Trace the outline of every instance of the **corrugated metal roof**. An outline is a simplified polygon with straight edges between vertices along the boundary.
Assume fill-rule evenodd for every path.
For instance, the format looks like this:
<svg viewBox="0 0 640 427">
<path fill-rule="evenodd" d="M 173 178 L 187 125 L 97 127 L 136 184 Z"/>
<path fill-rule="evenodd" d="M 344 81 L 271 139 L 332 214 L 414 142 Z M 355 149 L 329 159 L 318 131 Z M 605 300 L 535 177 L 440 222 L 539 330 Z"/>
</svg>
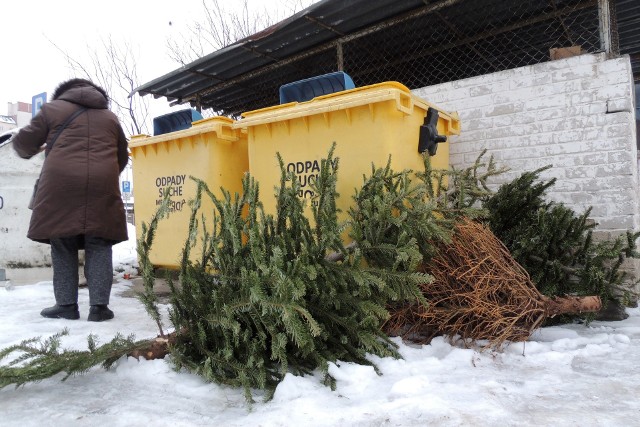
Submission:
<svg viewBox="0 0 640 427">
<path fill-rule="evenodd" d="M 349 50 L 345 55 L 345 69 L 358 85 L 375 83 L 384 79 L 401 81 L 411 88 L 451 80 L 455 69 L 456 79 L 491 72 L 508 63 L 511 67 L 540 62 L 547 59 L 549 50 L 554 45 L 556 34 L 568 23 L 549 10 L 551 2 L 554 8 L 571 7 L 571 22 L 593 29 L 594 37 L 579 40 L 586 51 L 596 51 L 600 48 L 597 33 L 597 0 L 530 0 L 518 3 L 518 16 L 527 32 L 515 41 L 506 38 L 503 28 L 516 32 L 519 27 L 504 17 L 513 6 L 512 1 L 494 0 L 443 0 L 435 2 L 415 0 L 324 0 L 261 32 L 208 55 L 139 87 L 136 92 L 167 98 L 174 103 L 189 103 L 230 115 L 278 103 L 278 87 L 286 83 L 337 70 L 337 45 L 345 43 Z M 617 0 L 621 52 L 632 54 L 634 70 L 639 74 L 640 0 Z M 486 53 L 497 41 L 501 45 L 488 55 L 480 55 L 477 63 L 471 64 L 462 54 L 478 48 L 483 42 Z M 444 36 L 452 30 L 442 18 L 444 12 L 448 22 L 465 31 L 461 39 L 467 43 L 450 44 Z M 411 66 L 421 60 L 426 64 L 437 61 L 448 66 L 434 65 L 427 75 L 415 77 Z M 403 47 L 409 44 L 418 44 L 423 51 L 413 62 L 405 62 L 408 55 Z M 384 48 L 386 54 L 377 58 L 374 50 L 359 52 L 361 39 L 366 39 L 370 46 Z M 354 57 L 368 66 L 356 69 L 349 66 Z M 409 34 L 397 23 L 415 22 Z M 493 31 L 490 37 L 480 39 L 467 35 Z M 558 29 L 549 30 L 555 24 Z"/>
<path fill-rule="evenodd" d="M 295 55 L 308 52 L 309 56 L 313 54 L 313 48 L 327 43 L 364 26 L 424 5 L 421 0 L 398 1 L 394 0 L 357 0 L 347 1 L 323 0 L 263 31 L 203 57 L 136 89 L 142 95 L 149 93 L 158 96 L 163 96 L 173 101 L 194 103 L 199 95 L 203 106 L 225 109 L 225 103 L 206 102 L 207 93 L 214 89 L 222 94 L 222 98 L 243 96 L 243 83 L 232 80 L 239 76 L 271 66 L 275 66 Z"/>
</svg>

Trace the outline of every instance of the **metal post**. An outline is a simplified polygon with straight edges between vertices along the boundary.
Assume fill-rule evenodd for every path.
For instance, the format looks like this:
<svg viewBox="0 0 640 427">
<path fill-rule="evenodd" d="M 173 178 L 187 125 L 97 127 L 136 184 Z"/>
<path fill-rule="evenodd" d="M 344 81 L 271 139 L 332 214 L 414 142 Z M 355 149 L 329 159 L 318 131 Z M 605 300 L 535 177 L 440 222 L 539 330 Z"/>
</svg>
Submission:
<svg viewBox="0 0 640 427">
<path fill-rule="evenodd" d="M 601 47 L 602 51 L 606 53 L 608 58 L 612 53 L 612 43 L 611 20 L 611 11 L 610 7 L 609 0 L 598 0 L 599 29 L 600 35 Z"/>
<path fill-rule="evenodd" d="M 337 62 L 337 70 L 340 71 L 344 71 L 344 61 L 343 44 L 339 41 L 337 44 L 336 42 Z"/>
</svg>

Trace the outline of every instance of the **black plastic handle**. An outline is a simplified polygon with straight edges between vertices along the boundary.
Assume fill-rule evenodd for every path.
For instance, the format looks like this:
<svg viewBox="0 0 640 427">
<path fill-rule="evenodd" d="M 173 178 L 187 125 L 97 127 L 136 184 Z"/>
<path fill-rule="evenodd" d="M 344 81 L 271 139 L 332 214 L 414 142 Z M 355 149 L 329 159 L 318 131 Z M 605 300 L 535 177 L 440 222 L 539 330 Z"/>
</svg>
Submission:
<svg viewBox="0 0 640 427">
<path fill-rule="evenodd" d="M 439 135 L 437 129 L 437 125 L 439 114 L 437 110 L 429 106 L 423 125 L 420 128 L 418 151 L 420 153 L 427 151 L 430 156 L 435 156 L 437 149 L 437 144 L 446 142 L 448 138 L 444 135 Z"/>
</svg>

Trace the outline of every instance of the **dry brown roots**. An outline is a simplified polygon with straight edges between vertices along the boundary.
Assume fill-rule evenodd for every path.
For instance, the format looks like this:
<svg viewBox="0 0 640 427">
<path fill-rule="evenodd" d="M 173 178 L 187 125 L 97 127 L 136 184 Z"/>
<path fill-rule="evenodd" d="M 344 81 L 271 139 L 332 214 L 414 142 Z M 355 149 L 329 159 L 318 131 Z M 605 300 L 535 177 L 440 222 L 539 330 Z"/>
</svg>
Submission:
<svg viewBox="0 0 640 427">
<path fill-rule="evenodd" d="M 399 335 L 406 339 L 418 342 L 428 342 L 435 336 L 443 335 L 451 337 L 458 336 L 465 341 L 488 340 L 486 347 L 498 348 L 508 341 L 526 341 L 531 334 L 548 317 L 563 313 L 599 310 L 601 305 L 599 297 L 571 297 L 551 299 L 542 295 L 535 287 L 525 269 L 515 261 L 501 241 L 486 227 L 470 220 L 464 220 L 458 225 L 452 243 L 439 245 L 437 256 L 421 269 L 433 276 L 434 280 L 421 286 L 425 298 L 429 302 L 428 306 L 416 304 L 393 308 L 391 317 L 385 325 L 385 331 L 390 335 Z"/>
</svg>

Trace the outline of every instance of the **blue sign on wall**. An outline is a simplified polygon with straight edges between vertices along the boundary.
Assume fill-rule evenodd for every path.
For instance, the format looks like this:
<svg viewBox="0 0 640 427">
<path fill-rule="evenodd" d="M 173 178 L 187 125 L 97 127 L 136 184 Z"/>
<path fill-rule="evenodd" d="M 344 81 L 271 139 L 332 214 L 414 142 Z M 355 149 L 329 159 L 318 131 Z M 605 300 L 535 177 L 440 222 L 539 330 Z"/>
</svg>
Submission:
<svg viewBox="0 0 640 427">
<path fill-rule="evenodd" d="M 125 193 L 130 193 L 131 188 L 130 181 L 122 181 L 122 191 Z"/>
<path fill-rule="evenodd" d="M 35 117 L 41 108 L 44 103 L 46 103 L 46 92 L 39 94 L 32 97 L 32 117 Z"/>
</svg>

